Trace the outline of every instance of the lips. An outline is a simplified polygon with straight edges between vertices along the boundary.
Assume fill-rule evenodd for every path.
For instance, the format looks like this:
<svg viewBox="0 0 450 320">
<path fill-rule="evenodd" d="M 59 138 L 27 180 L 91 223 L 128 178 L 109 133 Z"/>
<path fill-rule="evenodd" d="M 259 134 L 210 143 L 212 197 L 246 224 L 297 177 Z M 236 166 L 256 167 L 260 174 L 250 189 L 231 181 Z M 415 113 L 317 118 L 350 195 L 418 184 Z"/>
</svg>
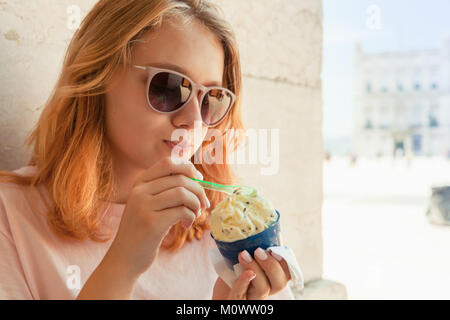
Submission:
<svg viewBox="0 0 450 320">
<path fill-rule="evenodd" d="M 192 144 L 188 142 L 183 140 L 184 141 L 180 141 L 182 142 L 176 141 L 164 140 L 165 143 L 172 149 L 176 147 L 185 150 L 189 150 L 193 146 Z"/>
</svg>

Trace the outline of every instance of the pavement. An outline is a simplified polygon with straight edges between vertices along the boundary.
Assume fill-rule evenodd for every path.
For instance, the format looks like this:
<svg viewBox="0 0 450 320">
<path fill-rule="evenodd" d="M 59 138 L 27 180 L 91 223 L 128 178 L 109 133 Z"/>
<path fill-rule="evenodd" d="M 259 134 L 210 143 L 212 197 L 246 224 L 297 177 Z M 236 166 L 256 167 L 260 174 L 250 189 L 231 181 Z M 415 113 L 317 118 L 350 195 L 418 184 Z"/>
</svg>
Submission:
<svg viewBox="0 0 450 320">
<path fill-rule="evenodd" d="M 331 279 L 342 283 L 346 286 L 349 299 L 450 299 L 450 226 L 432 225 L 425 217 L 432 185 L 450 184 L 450 161 L 442 158 L 414 158 L 409 161 L 405 159 L 358 159 L 355 166 L 351 166 L 347 158 L 333 158 L 324 164 L 323 242 L 324 248 L 324 278 Z"/>
</svg>

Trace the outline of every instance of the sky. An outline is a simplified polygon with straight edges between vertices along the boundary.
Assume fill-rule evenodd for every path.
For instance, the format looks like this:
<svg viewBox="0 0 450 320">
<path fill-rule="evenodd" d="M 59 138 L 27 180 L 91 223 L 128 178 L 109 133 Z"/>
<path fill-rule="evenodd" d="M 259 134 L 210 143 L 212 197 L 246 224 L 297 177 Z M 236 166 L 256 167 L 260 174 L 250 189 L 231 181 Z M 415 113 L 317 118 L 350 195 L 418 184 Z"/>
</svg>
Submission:
<svg viewBox="0 0 450 320">
<path fill-rule="evenodd" d="M 353 113 L 354 103 L 353 81 L 354 67 L 353 62 L 355 44 L 360 40 L 363 52 L 373 53 L 399 51 L 403 52 L 430 49 L 437 49 L 441 47 L 444 37 L 450 36 L 450 0 L 323 0 L 324 31 L 322 79 L 323 99 L 323 131 L 325 143 L 338 140 L 349 140 L 353 130 Z"/>
</svg>

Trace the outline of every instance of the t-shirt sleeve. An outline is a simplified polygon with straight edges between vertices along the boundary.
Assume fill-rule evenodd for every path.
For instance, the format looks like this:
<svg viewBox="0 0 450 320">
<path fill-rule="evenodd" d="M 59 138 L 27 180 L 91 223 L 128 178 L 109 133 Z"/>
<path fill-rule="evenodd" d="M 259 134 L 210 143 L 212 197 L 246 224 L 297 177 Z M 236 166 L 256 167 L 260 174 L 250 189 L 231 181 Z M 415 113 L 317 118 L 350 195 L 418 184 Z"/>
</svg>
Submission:
<svg viewBox="0 0 450 320">
<path fill-rule="evenodd" d="M 0 300 L 26 300 L 33 299 L 32 295 L 27 284 L 23 270 L 15 244 L 10 234 L 5 209 L 0 195 Z"/>
<path fill-rule="evenodd" d="M 19 299 L 24 300 L 33 299 L 26 282 L 22 267 L 20 263 L 17 251 L 15 246 L 9 238 L 0 231 L 0 299 L 7 300 L 15 300 Z"/>
</svg>

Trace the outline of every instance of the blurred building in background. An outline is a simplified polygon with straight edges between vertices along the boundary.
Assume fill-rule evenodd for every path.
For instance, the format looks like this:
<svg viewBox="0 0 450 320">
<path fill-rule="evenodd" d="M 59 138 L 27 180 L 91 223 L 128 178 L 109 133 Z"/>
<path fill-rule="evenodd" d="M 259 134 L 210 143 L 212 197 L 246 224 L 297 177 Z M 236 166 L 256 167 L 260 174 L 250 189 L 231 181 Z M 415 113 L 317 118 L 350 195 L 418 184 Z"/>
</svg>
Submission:
<svg viewBox="0 0 450 320">
<path fill-rule="evenodd" d="M 392 156 L 396 155 L 439 156 L 448 156 L 450 149 L 450 38 L 445 38 L 441 49 L 411 52 L 395 52 L 376 54 L 368 54 L 363 52 L 359 43 L 356 47 L 355 64 L 355 122 L 353 146 L 354 152 L 360 156 Z"/>
</svg>

